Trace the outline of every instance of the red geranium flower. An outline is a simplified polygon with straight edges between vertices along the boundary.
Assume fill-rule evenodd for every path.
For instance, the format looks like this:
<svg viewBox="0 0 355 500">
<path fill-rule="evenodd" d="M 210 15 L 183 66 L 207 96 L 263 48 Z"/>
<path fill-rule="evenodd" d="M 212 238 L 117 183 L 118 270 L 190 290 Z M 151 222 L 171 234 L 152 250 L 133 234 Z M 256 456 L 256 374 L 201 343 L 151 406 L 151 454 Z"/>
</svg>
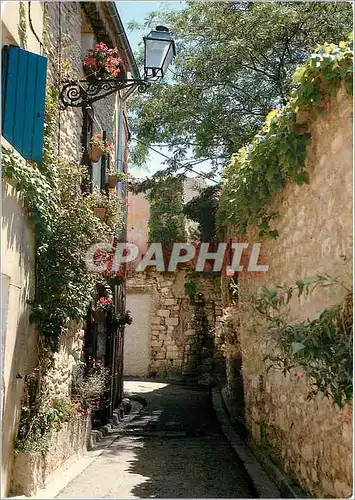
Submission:
<svg viewBox="0 0 355 500">
<path fill-rule="evenodd" d="M 97 62 L 95 58 L 94 57 L 90 57 L 88 58 L 84 61 L 85 65 L 96 68 L 97 66 Z"/>
</svg>

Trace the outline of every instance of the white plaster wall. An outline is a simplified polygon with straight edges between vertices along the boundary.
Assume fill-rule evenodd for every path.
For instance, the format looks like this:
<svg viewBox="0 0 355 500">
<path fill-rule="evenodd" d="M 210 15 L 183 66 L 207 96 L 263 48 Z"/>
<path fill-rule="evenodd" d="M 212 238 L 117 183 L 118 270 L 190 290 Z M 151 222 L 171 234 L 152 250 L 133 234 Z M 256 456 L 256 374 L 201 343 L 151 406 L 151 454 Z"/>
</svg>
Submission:
<svg viewBox="0 0 355 500">
<path fill-rule="evenodd" d="M 144 377 L 148 376 L 148 372 L 150 360 L 150 321 L 151 299 L 150 294 L 128 294 L 126 308 L 132 312 L 133 321 L 132 325 L 125 326 L 124 351 L 124 376 Z"/>
<path fill-rule="evenodd" d="M 34 285 L 35 245 L 33 228 L 24 210 L 23 201 L 14 186 L 2 180 L 1 260 L 2 284 L 2 313 L 6 313 L 2 318 L 2 430 L 2 447 L 1 498 L 7 494 L 10 482 L 13 459 L 13 439 L 16 431 L 23 393 L 24 376 L 33 371 L 36 365 L 37 339 L 37 332 L 29 323 L 30 306 L 27 301 L 33 299 Z M 19 23 L 20 19 L 19 2 L 2 2 L 1 9 L 2 45 L 11 44 L 22 46 L 19 34 Z M 26 45 L 21 47 L 33 53 L 41 53 L 41 47 L 35 35 L 29 28 L 29 2 L 24 2 L 26 31 Z M 30 4 L 32 25 L 38 37 L 42 40 L 43 26 L 43 2 L 35 1 Z M 1 142 L 9 146 L 3 138 Z"/>
<path fill-rule="evenodd" d="M 1 252 L 3 292 L 2 301 L 2 312 L 6 312 L 2 319 L 2 428 L 7 431 L 2 434 L 2 497 L 8 488 L 12 464 L 12 444 L 16 429 L 21 403 L 24 377 L 34 369 L 37 358 L 36 354 L 37 334 L 29 322 L 30 307 L 27 301 L 33 299 L 34 285 L 34 268 L 35 246 L 33 229 L 25 213 L 21 199 L 13 186 L 5 181 L 2 182 L 2 248 Z"/>
<path fill-rule="evenodd" d="M 21 47 L 19 32 L 19 23 L 20 19 L 19 8 L 19 2 L 9 1 L 1 3 L 2 35 L 2 44 L 16 44 Z M 40 40 L 42 40 L 43 26 L 43 2 L 36 1 L 32 1 L 30 7 L 31 20 L 33 28 Z M 41 52 L 41 47 L 34 33 L 29 28 L 29 2 L 23 2 L 25 10 L 26 35 L 27 39 L 26 47 L 22 47 L 32 52 L 40 54 Z"/>
</svg>

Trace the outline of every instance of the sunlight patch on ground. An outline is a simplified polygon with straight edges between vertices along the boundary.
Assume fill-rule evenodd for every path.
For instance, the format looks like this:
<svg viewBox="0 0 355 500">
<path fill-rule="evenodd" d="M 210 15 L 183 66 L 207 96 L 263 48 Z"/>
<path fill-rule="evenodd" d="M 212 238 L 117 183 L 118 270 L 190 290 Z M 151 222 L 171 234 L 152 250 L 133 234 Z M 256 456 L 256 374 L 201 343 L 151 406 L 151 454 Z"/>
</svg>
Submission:
<svg viewBox="0 0 355 500">
<path fill-rule="evenodd" d="M 129 381 L 124 381 L 124 391 L 128 393 L 128 394 L 137 393 L 149 393 L 158 390 L 162 389 L 169 386 L 169 384 L 165 383 L 151 382 Z"/>
</svg>

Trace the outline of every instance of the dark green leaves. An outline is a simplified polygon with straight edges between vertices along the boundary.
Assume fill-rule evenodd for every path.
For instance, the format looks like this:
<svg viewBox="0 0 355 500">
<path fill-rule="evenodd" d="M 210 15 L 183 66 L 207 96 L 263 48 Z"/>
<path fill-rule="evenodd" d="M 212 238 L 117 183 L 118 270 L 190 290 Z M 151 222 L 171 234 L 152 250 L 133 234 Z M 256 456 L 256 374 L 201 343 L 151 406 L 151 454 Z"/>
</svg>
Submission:
<svg viewBox="0 0 355 500">
<path fill-rule="evenodd" d="M 183 180 L 178 177 L 165 177 L 156 182 L 150 191 L 148 196 L 150 201 L 149 236 L 149 242 L 160 242 L 164 244 L 170 244 L 176 242 L 181 242 L 186 241 L 186 229 L 185 231 L 186 218 L 183 213 Z"/>
<path fill-rule="evenodd" d="M 325 310 L 314 321 L 289 322 L 284 307 L 292 297 L 292 291 L 298 291 L 298 297 L 309 294 L 317 285 L 339 285 L 338 280 L 327 276 L 320 275 L 296 281 L 295 286 L 291 287 L 280 286 L 275 290 L 263 286 L 252 300 L 254 309 L 267 318 L 270 332 L 276 342 L 280 355 L 274 356 L 269 355 L 263 359 L 271 362 L 267 369 L 274 368 L 282 370 L 284 374 L 293 367 L 300 367 L 308 377 L 312 388 L 309 393 L 308 399 L 315 397 L 318 393 L 322 393 L 340 407 L 352 399 L 352 377 L 353 353 L 352 344 L 353 340 L 352 315 L 352 291 L 348 292 L 343 304 L 337 305 Z"/>
<path fill-rule="evenodd" d="M 292 93 L 289 103 L 282 108 L 273 110 L 266 119 L 263 127 L 248 145 L 233 155 L 230 162 L 223 170 L 223 187 L 217 214 L 217 224 L 220 229 L 226 224 L 233 224 L 237 231 L 242 234 L 255 225 L 259 229 L 259 236 L 276 237 L 277 233 L 270 223 L 269 210 L 275 193 L 280 190 L 289 182 L 294 182 L 300 185 L 310 183 L 309 174 L 304 168 L 307 155 L 307 148 L 311 138 L 310 133 L 304 130 L 303 118 L 301 125 L 297 122 L 301 112 L 308 117 L 305 122 L 306 130 L 311 117 L 311 111 L 318 110 L 320 100 L 330 88 L 335 91 L 342 82 L 340 70 L 345 67 L 350 71 L 343 74 L 349 76 L 352 69 L 353 57 L 350 40 L 339 45 L 327 44 L 317 48 L 316 52 L 310 56 L 306 65 L 296 71 L 293 80 L 297 87 Z"/>
</svg>

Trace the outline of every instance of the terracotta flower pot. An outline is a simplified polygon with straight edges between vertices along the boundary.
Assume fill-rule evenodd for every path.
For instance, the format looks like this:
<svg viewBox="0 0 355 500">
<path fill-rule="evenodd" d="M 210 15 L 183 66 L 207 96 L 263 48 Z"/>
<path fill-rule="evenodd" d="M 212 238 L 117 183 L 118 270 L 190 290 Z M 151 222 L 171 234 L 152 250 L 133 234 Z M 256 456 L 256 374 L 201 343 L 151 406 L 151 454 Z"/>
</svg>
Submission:
<svg viewBox="0 0 355 500">
<path fill-rule="evenodd" d="M 102 155 L 102 151 L 99 147 L 95 146 L 94 147 L 92 144 L 90 153 L 90 157 L 92 161 L 92 162 L 96 163 L 100 159 Z"/>
<path fill-rule="evenodd" d="M 106 317 L 106 312 L 104 311 L 94 311 L 93 316 L 95 323 L 101 323 L 105 321 Z"/>
<path fill-rule="evenodd" d="M 310 114 L 308 110 L 304 110 L 302 111 L 298 111 L 296 114 L 296 124 L 299 125 L 303 125 L 308 123 L 310 118 Z"/>
<path fill-rule="evenodd" d="M 116 175 L 115 174 L 111 174 L 108 176 L 108 180 L 109 188 L 115 188 L 118 181 L 118 179 Z"/>
<path fill-rule="evenodd" d="M 117 75 L 116 80 L 120 81 L 124 81 L 126 77 L 126 72 L 124 67 L 122 65 L 120 68 L 120 72 L 118 76 Z"/>
<path fill-rule="evenodd" d="M 107 213 L 107 209 L 105 208 L 95 208 L 94 211 L 94 215 L 99 218 L 103 220 L 106 217 Z"/>
</svg>

